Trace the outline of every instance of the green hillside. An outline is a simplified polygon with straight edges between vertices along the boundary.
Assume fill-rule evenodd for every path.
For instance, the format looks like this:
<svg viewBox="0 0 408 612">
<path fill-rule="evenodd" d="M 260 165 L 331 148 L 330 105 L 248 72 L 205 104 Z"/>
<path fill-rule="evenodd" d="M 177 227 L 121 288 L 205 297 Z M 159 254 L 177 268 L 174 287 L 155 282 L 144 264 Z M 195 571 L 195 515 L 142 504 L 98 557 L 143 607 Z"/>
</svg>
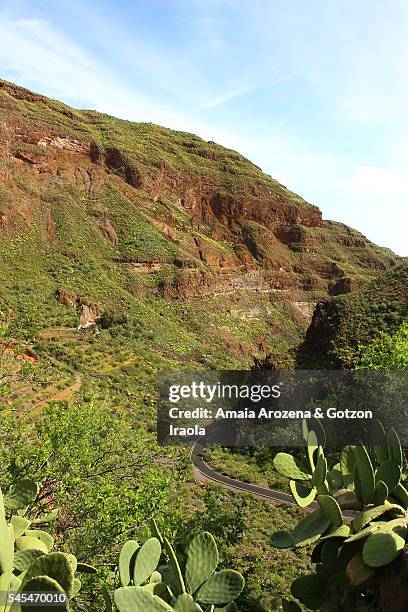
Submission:
<svg viewBox="0 0 408 612">
<path fill-rule="evenodd" d="M 362 347 L 370 343 L 381 333 L 394 333 L 408 316 L 408 265 L 404 263 L 366 285 L 363 289 L 350 295 L 345 295 L 319 303 L 304 342 L 299 349 L 298 360 L 299 365 L 321 367 L 351 367 L 358 359 Z"/>
<path fill-rule="evenodd" d="M 101 583 L 113 580 L 109 570 L 126 538 L 145 538 L 153 515 L 166 535 L 179 538 L 207 529 L 213 532 L 222 551 L 221 563 L 245 573 L 247 586 L 239 600 L 242 611 L 270 612 L 295 577 L 309 565 L 308 552 L 278 551 L 270 543 L 270 531 L 294 524 L 301 512 L 196 481 L 187 449 L 161 448 L 156 443 L 156 373 L 166 369 L 247 369 L 267 355 L 277 364 L 293 368 L 297 346 L 304 340 L 317 300 L 329 298 L 334 313 L 339 305 L 355 304 L 357 322 L 377 303 L 371 296 L 378 288 L 387 295 L 378 299 L 378 316 L 370 324 L 399 322 L 405 303 L 384 279 L 396 279 L 406 288 L 406 270 L 396 255 L 371 243 L 357 231 L 337 222 L 323 220 L 320 210 L 272 179 L 240 154 L 193 135 L 145 123 L 133 123 L 91 111 L 80 111 L 0 80 L 0 379 L 2 488 L 25 476 L 41 482 L 41 510 L 61 507 L 52 535 L 61 549 L 74 552 L 80 561 L 101 565 L 102 576 L 85 576 L 76 610 L 102 610 Z M 349 335 L 329 326 L 327 343 L 354 348 L 356 323 Z M 394 304 L 392 321 L 382 301 Z M 319 356 L 329 353 L 316 345 L 312 353 Z"/>
</svg>

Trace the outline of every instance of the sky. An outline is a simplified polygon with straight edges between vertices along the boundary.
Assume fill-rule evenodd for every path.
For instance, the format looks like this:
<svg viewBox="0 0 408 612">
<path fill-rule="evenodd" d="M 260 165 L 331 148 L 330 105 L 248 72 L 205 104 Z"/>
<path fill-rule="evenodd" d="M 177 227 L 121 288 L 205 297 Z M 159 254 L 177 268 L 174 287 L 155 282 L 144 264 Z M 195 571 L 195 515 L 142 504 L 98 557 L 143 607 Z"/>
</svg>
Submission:
<svg viewBox="0 0 408 612">
<path fill-rule="evenodd" d="M 408 257 L 408 0 L 205 0 L 35 0 L 0 0 L 0 77 L 80 108 L 91 108 L 130 120 L 154 122 L 178 130 L 190 131 L 243 153 L 269 174 L 322 209 L 324 218 L 338 220 L 355 227 L 375 242 Z"/>
</svg>

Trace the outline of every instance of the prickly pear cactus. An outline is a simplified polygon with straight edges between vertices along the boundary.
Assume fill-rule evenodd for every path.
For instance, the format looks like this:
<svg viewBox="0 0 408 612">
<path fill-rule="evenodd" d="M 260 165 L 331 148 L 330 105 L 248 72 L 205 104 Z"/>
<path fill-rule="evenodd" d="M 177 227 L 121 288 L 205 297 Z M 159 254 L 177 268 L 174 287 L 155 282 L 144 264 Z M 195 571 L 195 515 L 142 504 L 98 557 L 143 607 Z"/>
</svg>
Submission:
<svg viewBox="0 0 408 612">
<path fill-rule="evenodd" d="M 190 593 L 194 593 L 215 571 L 219 561 L 217 545 L 212 535 L 207 532 L 203 532 L 191 540 L 188 546 L 187 553 L 186 572 L 186 587 Z"/>
<path fill-rule="evenodd" d="M 328 469 L 323 449 L 316 444 L 316 436 L 306 430 L 308 467 L 296 457 L 288 458 L 280 452 L 274 460 L 275 468 L 289 479 L 293 496 L 299 506 L 305 508 L 313 502 L 317 508 L 307 514 L 292 531 L 282 531 L 272 534 L 272 544 L 278 548 L 288 548 L 315 543 L 312 559 L 316 566 L 316 572 L 299 578 L 292 583 L 291 594 L 302 606 L 312 610 L 347 612 L 360 608 L 382 611 L 404 612 L 408 595 L 405 555 L 401 554 L 407 551 L 408 505 L 408 492 L 403 482 L 405 472 L 404 457 L 397 433 L 392 430 L 386 434 L 381 424 L 376 422 L 374 426 L 375 445 L 371 448 L 360 446 L 348 446 L 341 451 L 338 464 Z M 282 610 L 300 609 L 295 601 L 285 601 Z M 394 586 L 390 589 L 390 576 Z M 402 590 L 407 596 L 401 597 Z"/>
<path fill-rule="evenodd" d="M 153 537 L 147 540 L 137 551 L 135 556 L 133 580 L 134 584 L 138 586 L 145 582 L 152 574 L 156 570 L 161 554 L 161 545 L 158 539 Z"/>
<path fill-rule="evenodd" d="M 80 588 L 80 581 L 74 576 L 78 566 L 76 558 L 72 555 L 59 552 L 51 552 L 54 542 L 52 536 L 42 529 L 33 529 L 33 525 L 43 525 L 55 519 L 57 515 L 57 511 L 30 520 L 31 509 L 39 490 L 38 484 L 30 480 L 26 479 L 17 482 L 3 495 L 0 488 L 0 592 L 15 591 L 18 595 L 28 591 L 46 591 L 65 592 L 68 600 L 76 596 Z M 11 607 L 0 604 L 0 612 L 8 612 Z M 18 612 L 20 608 L 18 603 L 12 606 L 12 610 Z M 56 608 L 47 606 L 47 610 L 64 609 L 60 606 Z M 24 610 L 31 610 L 30 606 L 25 606 Z M 68 602 L 64 608 L 68 610 Z"/>
<path fill-rule="evenodd" d="M 292 494 L 299 507 L 306 508 L 314 502 L 317 496 L 332 496 L 346 486 L 348 473 L 347 456 L 343 458 L 344 467 L 337 463 L 332 469 L 328 470 L 327 461 L 322 446 L 318 445 L 316 433 L 304 426 L 304 434 L 307 447 L 307 458 L 305 462 L 287 453 L 278 453 L 273 460 L 275 469 L 282 475 L 290 479 L 289 483 Z"/>
<path fill-rule="evenodd" d="M 147 612 L 163 612 L 167 610 L 173 610 L 177 612 L 214 612 L 218 610 L 228 612 L 237 610 L 234 601 L 241 593 L 245 583 L 241 574 L 228 568 L 216 572 L 219 561 L 219 556 L 216 543 L 211 533 L 203 532 L 193 537 L 187 544 L 181 558 L 167 538 L 162 537 L 154 520 L 152 530 L 156 537 L 150 538 L 141 547 L 134 541 L 128 542 L 124 545 L 120 554 L 119 565 L 120 578 L 123 585 L 114 592 L 113 600 L 119 612 L 130 612 L 143 610 Z"/>
<path fill-rule="evenodd" d="M 121 582 L 123 586 L 127 586 L 130 582 L 133 575 L 134 565 L 134 558 L 137 551 L 140 547 L 138 542 L 134 540 L 128 540 L 123 546 L 120 552 L 119 559 L 119 564 L 118 568 Z"/>
</svg>

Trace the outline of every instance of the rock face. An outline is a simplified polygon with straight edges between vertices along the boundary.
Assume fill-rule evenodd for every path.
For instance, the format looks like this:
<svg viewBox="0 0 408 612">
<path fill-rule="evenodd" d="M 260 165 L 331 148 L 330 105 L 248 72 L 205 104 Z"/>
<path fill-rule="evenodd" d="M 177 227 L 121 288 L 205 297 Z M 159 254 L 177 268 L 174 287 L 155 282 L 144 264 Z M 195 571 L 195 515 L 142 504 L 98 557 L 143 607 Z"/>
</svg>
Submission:
<svg viewBox="0 0 408 612">
<path fill-rule="evenodd" d="M 346 293 L 397 264 L 399 259 L 392 253 L 373 244 L 358 232 L 340 223 L 323 220 L 320 210 L 268 176 L 240 154 L 188 133 L 176 132 L 152 124 L 132 123 L 90 111 L 79 111 L 4 81 L 0 81 L 0 242 L 7 253 L 11 242 L 30 238 L 38 266 L 44 265 L 43 274 L 68 294 L 60 298 L 66 304 L 71 290 L 102 306 L 112 298 L 112 287 L 104 286 L 101 278 L 106 276 L 116 292 L 141 297 L 156 296 L 168 299 L 206 298 L 234 293 L 268 295 L 273 299 L 287 295 L 288 303 L 315 303 L 322 295 Z M 311 310 L 302 306 L 303 313 Z"/>
<path fill-rule="evenodd" d="M 91 327 L 96 325 L 97 321 L 102 317 L 102 313 L 98 305 L 94 304 L 86 305 L 88 304 L 82 304 L 82 311 L 79 323 L 78 330 L 85 330 Z"/>
</svg>

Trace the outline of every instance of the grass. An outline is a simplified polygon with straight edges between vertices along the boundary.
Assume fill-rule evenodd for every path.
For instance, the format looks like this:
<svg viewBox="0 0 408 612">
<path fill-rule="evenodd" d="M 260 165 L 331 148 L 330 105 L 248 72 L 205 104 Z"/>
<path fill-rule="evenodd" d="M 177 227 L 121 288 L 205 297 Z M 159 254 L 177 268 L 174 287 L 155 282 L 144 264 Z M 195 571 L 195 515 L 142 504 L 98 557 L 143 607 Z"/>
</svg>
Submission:
<svg viewBox="0 0 408 612">
<path fill-rule="evenodd" d="M 281 491 L 290 492 L 287 479 L 281 476 L 274 468 L 272 461 L 275 454 L 274 448 L 267 451 L 268 457 L 263 456 L 261 461 L 259 456 L 255 455 L 242 454 L 238 451 L 230 450 L 217 447 L 212 447 L 205 450 L 205 460 L 214 470 L 225 475 L 238 480 Z"/>
<path fill-rule="evenodd" d="M 358 282 L 365 281 L 396 262 L 396 258 L 340 224 L 311 225 L 319 216 L 318 209 L 278 183 L 241 155 L 195 136 L 146 123 L 133 123 L 91 111 L 78 111 L 58 102 L 23 92 L 0 80 L 0 102 L 5 122 L 25 139 L 10 143 L 9 157 L 0 161 L 0 171 L 9 181 L 0 187 L 0 324 L 6 329 L 4 338 L 25 350 L 31 347 L 39 358 L 29 376 L 14 383 L 11 396 L 2 400 L 7 409 L 22 411 L 59 399 L 68 402 L 59 414 L 62 420 L 82 404 L 81 421 L 92 441 L 91 425 L 103 414 L 106 419 L 126 413 L 143 452 L 161 473 L 165 467 L 173 478 L 184 482 L 180 500 L 168 509 L 184 507 L 184 514 L 168 520 L 171 529 L 183 531 L 205 527 L 214 532 L 225 553 L 248 578 L 242 609 L 271 611 L 275 599 L 286 592 L 291 579 L 307 567 L 307 552 L 277 551 L 270 547 L 270 533 L 295 521 L 299 511 L 192 482 L 187 450 L 158 449 L 155 444 L 156 378 L 160 370 L 201 369 L 250 369 L 254 356 L 264 357 L 265 344 L 277 363 L 293 366 L 291 355 L 303 338 L 308 322 L 296 308 L 295 301 L 313 302 L 329 293 L 333 270 Z M 371 300 L 371 296 L 336 299 L 331 326 L 337 329 L 336 313 L 353 312 L 350 334 L 364 327 L 368 306 L 373 326 L 399 316 L 400 301 L 390 282 L 377 281 L 381 299 Z M 214 449 L 209 459 L 212 466 L 234 477 L 276 488 L 286 487 L 273 469 L 270 456 L 251 456 Z M 72 292 L 80 302 L 99 305 L 105 323 L 84 333 L 77 330 L 81 308 L 58 303 L 58 289 Z M 36 144 L 44 137 L 63 137 L 80 142 L 82 152 L 74 153 Z M 227 271 L 208 265 L 196 245 L 219 261 L 235 262 L 235 270 Z M 111 223 L 119 240 L 114 244 L 102 234 L 98 224 L 102 219 Z M 259 275 L 259 291 L 245 285 L 245 272 Z M 133 264 L 160 263 L 160 267 L 139 273 Z M 26 458 L 23 438 L 15 437 L 14 443 Z M 342 328 L 332 336 L 345 342 L 349 340 Z M 118 507 L 121 489 L 109 491 Z M 24 163 L 15 153 L 31 157 L 36 164 Z M 104 520 L 100 515 L 87 517 L 88 524 Z M 31 449 L 35 458 L 48 449 L 42 448 Z M 68 500 L 61 493 L 61 501 L 69 512 Z M 70 491 L 75 497 L 80 494 L 73 484 Z M 290 230 L 297 240 L 284 238 Z M 399 287 L 407 283 L 403 272 Z M 167 288 L 173 299 L 163 297 Z M 49 439 L 44 425 L 43 441 Z"/>
</svg>

